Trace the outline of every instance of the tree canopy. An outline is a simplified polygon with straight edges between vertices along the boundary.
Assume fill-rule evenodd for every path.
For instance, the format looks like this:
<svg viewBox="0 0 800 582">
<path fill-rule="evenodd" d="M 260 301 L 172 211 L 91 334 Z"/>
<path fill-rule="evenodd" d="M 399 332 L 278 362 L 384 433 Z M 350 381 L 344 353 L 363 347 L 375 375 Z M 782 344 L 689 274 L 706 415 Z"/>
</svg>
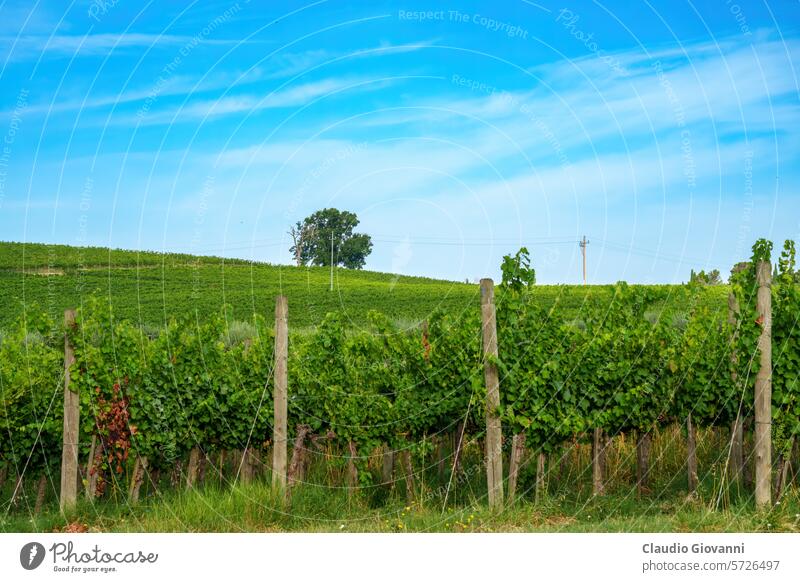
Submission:
<svg viewBox="0 0 800 582">
<path fill-rule="evenodd" d="M 357 214 L 347 211 L 343 211 L 333 208 L 327 208 L 318 211 L 305 218 L 302 222 L 298 222 L 289 230 L 293 240 L 293 244 L 290 250 L 294 255 L 298 266 L 312 265 L 317 266 L 328 266 L 332 264 L 353 269 L 360 269 L 364 267 L 366 260 L 372 249 L 371 237 L 366 234 L 353 232 L 359 223 Z"/>
</svg>

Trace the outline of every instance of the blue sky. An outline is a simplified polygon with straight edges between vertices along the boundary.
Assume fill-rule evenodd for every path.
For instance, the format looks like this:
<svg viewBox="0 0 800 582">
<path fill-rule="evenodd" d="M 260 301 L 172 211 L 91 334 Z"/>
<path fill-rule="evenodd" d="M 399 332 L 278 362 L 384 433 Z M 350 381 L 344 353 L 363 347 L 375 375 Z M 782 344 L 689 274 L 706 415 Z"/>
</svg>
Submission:
<svg viewBox="0 0 800 582">
<path fill-rule="evenodd" d="M 89 2 L 0 2 L 0 239 L 192 252 L 290 264 L 288 226 L 317 209 L 330 206 L 355 211 L 376 244 L 366 268 L 460 280 L 499 275 L 499 258 L 525 244 L 532 252 L 540 283 L 581 281 L 579 237 L 588 236 L 589 282 L 675 282 L 687 279 L 690 268 L 728 271 L 758 237 L 797 238 L 800 230 L 799 100 L 800 2 L 765 2 L 499 2 L 139 2 L 104 0 Z"/>
</svg>

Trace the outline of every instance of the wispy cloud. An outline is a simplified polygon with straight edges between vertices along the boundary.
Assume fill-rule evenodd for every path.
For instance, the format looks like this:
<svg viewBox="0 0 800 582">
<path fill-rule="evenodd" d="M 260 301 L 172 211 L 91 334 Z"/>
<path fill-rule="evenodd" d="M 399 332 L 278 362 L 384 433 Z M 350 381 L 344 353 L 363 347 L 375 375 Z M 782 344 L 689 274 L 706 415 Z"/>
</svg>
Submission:
<svg viewBox="0 0 800 582">
<path fill-rule="evenodd" d="M 375 90 L 384 87 L 389 80 L 362 78 L 328 78 L 274 90 L 266 94 L 255 94 L 228 95 L 213 99 L 194 101 L 185 106 L 166 109 L 140 116 L 134 116 L 129 119 L 118 116 L 112 121 L 116 123 L 127 123 L 132 121 L 146 125 L 156 125 L 168 123 L 195 122 L 226 115 L 248 113 L 252 113 L 262 110 L 300 107 L 308 104 L 315 100 L 345 91 L 349 93 Z"/>
<path fill-rule="evenodd" d="M 247 42 L 261 42 L 259 41 L 245 41 L 238 39 L 216 39 L 177 35 L 141 33 L 103 33 L 101 34 L 71 35 L 40 35 L 4 36 L 0 37 L 0 46 L 10 59 L 18 59 L 36 57 L 46 52 L 49 57 L 70 57 L 75 55 L 88 56 L 105 56 L 110 51 L 159 47 L 180 47 L 194 42 L 206 45 L 235 45 Z"/>
<path fill-rule="evenodd" d="M 667 48 L 645 55 L 640 49 L 618 54 L 618 59 L 631 72 L 627 78 L 619 78 L 601 59 L 591 58 L 551 63 L 531 70 L 530 90 L 505 90 L 480 78 L 473 81 L 484 88 L 472 91 L 470 83 L 460 84 L 455 76 L 440 96 L 411 102 L 365 116 L 358 122 L 369 129 L 413 128 L 440 136 L 467 135 L 471 144 L 500 139 L 509 155 L 522 149 L 534 159 L 550 158 L 552 162 L 566 153 L 572 161 L 581 156 L 622 152 L 640 147 L 645 141 L 657 156 L 659 147 L 674 148 L 674 135 L 683 133 L 700 145 L 715 147 L 721 138 L 755 136 L 764 131 L 784 135 L 800 122 L 800 105 L 797 100 L 797 80 L 790 74 L 792 62 L 800 56 L 800 40 L 762 38 L 747 46 L 731 42 L 685 44 L 681 50 Z"/>
<path fill-rule="evenodd" d="M 434 41 L 422 41 L 411 44 L 395 44 L 384 43 L 377 46 L 337 52 L 325 49 L 277 53 L 263 63 L 242 71 L 221 70 L 211 75 L 180 75 L 167 79 L 157 92 L 160 97 L 201 94 L 226 89 L 300 76 L 315 69 L 324 69 L 325 64 L 352 58 L 356 59 L 411 52 L 431 46 Z M 76 98 L 49 103 L 32 104 L 25 111 L 29 114 L 43 114 L 52 115 L 58 113 L 107 107 L 148 100 L 153 94 L 152 86 L 131 88 L 117 94 L 91 95 L 84 99 Z M 211 114 L 250 110 L 249 104 L 257 104 L 257 97 L 224 98 Z M 159 41 L 169 45 L 181 45 L 192 41 L 191 37 L 168 36 Z M 296 98 L 301 89 L 277 97 L 261 108 L 274 107 L 273 103 Z M 205 101 L 189 107 L 188 116 L 192 116 L 191 110 L 210 111 L 215 101 Z M 11 111 L 0 112 L 0 117 L 7 117 Z M 207 43 L 230 43 L 235 41 L 212 41 Z M 158 118 L 154 116 L 149 122 L 156 123 Z M 137 39 L 127 39 L 127 43 L 134 43 Z M 170 113 L 166 113 L 161 118 L 168 119 Z M 322 81 L 321 88 L 328 81 Z"/>
</svg>

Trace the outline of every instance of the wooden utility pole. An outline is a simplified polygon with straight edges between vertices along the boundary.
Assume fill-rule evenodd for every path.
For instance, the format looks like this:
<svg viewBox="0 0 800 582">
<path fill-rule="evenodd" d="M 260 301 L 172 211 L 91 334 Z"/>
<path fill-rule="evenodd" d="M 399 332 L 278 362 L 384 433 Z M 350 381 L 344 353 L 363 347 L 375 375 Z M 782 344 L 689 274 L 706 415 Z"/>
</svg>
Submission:
<svg viewBox="0 0 800 582">
<path fill-rule="evenodd" d="M 288 358 L 288 305 L 286 296 L 278 296 L 276 300 L 275 315 L 275 345 L 274 390 L 273 396 L 274 406 L 273 451 L 273 473 L 272 478 L 273 488 L 286 491 L 287 473 L 287 400 L 288 374 L 287 368 Z"/>
<path fill-rule="evenodd" d="M 481 297 L 482 332 L 483 355 L 485 379 L 487 393 L 486 398 L 486 460 L 489 508 L 496 509 L 502 508 L 503 503 L 502 439 L 501 423 L 498 410 L 500 405 L 499 380 L 497 366 L 492 360 L 498 357 L 498 352 L 495 305 L 494 300 L 494 285 L 491 279 L 485 278 L 480 281 Z"/>
<path fill-rule="evenodd" d="M 587 283 L 586 255 L 586 248 L 589 242 L 584 234 L 582 239 L 579 243 L 581 250 L 582 256 L 583 278 L 583 284 L 586 285 Z"/>
<path fill-rule="evenodd" d="M 758 320 L 761 325 L 761 332 L 757 342 L 760 355 L 760 366 L 756 376 L 754 405 L 755 405 L 755 499 L 757 508 L 767 508 L 771 502 L 771 403 L 772 381 L 771 336 L 772 321 L 771 302 L 771 265 L 769 261 L 760 261 L 757 265 L 757 306 Z"/>
<path fill-rule="evenodd" d="M 77 392 L 72 390 L 70 386 L 70 367 L 75 361 L 74 351 L 70 343 L 67 332 L 65 332 L 64 347 L 64 388 L 63 439 L 61 473 L 60 508 L 62 512 L 72 509 L 75 505 L 77 500 L 78 470 L 79 427 L 79 396 Z M 71 309 L 64 312 L 64 323 L 67 328 L 74 326 L 76 311 Z"/>
</svg>

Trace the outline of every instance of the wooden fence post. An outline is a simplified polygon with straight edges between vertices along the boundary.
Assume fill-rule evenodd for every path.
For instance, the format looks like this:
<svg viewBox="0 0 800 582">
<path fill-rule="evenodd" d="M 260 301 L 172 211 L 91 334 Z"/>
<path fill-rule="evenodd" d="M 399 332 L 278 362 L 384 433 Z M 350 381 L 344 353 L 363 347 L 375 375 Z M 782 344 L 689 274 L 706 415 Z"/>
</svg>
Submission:
<svg viewBox="0 0 800 582">
<path fill-rule="evenodd" d="M 494 301 L 494 285 L 491 279 L 485 278 L 480 281 L 484 372 L 487 392 L 486 401 L 486 455 L 488 498 L 490 509 L 501 508 L 503 504 L 502 436 L 501 422 L 498 411 L 500 404 L 499 377 L 496 364 L 490 360 L 498 356 L 498 349 L 495 306 Z"/>
<path fill-rule="evenodd" d="M 760 508 L 768 507 L 771 502 L 771 405 L 772 379 L 771 336 L 772 321 L 771 302 L 771 265 L 769 261 L 760 261 L 757 265 L 757 311 L 762 328 L 758 341 L 758 348 L 760 352 L 760 366 L 756 376 L 754 401 L 755 407 L 755 496 L 756 506 Z"/>
<path fill-rule="evenodd" d="M 286 495 L 288 446 L 287 421 L 288 347 L 288 305 L 286 296 L 278 296 L 276 300 L 275 315 L 275 357 L 274 390 L 273 396 L 274 406 L 273 451 L 272 483 L 274 489 L 281 489 Z"/>
<path fill-rule="evenodd" d="M 137 455 L 135 462 L 129 490 L 129 501 L 131 504 L 135 504 L 139 502 L 141 488 L 148 470 L 148 459 L 145 457 Z"/>
<path fill-rule="evenodd" d="M 201 452 L 199 447 L 195 445 L 190 451 L 186 475 L 185 486 L 187 490 L 192 489 L 196 484 L 198 477 Z"/>
<path fill-rule="evenodd" d="M 63 437 L 60 495 L 60 510 L 63 512 L 74 507 L 77 500 L 79 428 L 79 395 L 70 388 L 70 367 L 75 361 L 74 351 L 69 341 L 68 336 L 65 332 L 64 347 L 64 394 Z M 71 309 L 64 312 L 64 322 L 67 327 L 74 326 L 76 311 Z"/>
</svg>

